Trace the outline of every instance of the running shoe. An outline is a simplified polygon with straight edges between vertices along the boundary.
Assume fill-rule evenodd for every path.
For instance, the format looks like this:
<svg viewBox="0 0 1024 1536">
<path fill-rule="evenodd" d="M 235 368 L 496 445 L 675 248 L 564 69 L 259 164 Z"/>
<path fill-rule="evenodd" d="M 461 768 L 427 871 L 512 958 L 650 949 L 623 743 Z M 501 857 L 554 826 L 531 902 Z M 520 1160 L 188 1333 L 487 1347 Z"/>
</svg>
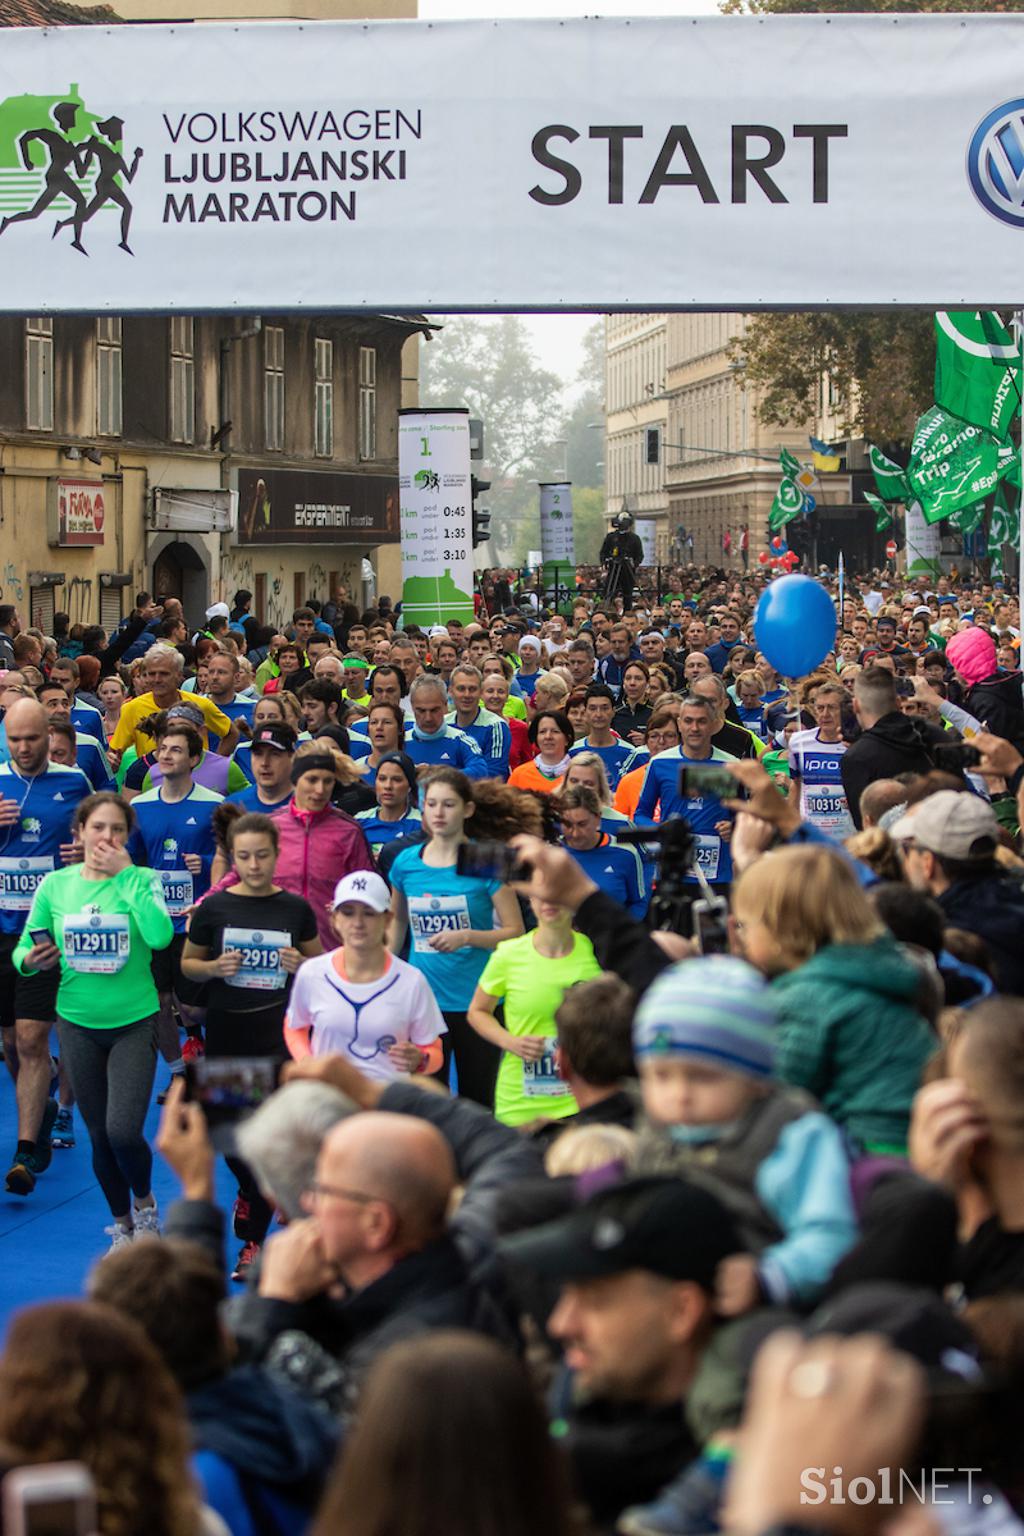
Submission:
<svg viewBox="0 0 1024 1536">
<path fill-rule="evenodd" d="M 55 1121 L 51 1139 L 51 1143 L 54 1148 L 71 1148 L 75 1146 L 76 1140 L 73 1117 L 73 1110 L 69 1107 L 60 1107 Z"/>
<path fill-rule="evenodd" d="M 243 1242 L 249 1242 L 251 1214 L 250 1202 L 243 1194 L 239 1193 L 236 1198 L 233 1207 L 232 1220 L 234 1235 Z"/>
<path fill-rule="evenodd" d="M 6 1176 L 5 1187 L 7 1192 L 25 1197 L 32 1193 L 36 1184 L 36 1171 L 34 1154 L 25 1154 L 15 1155 L 14 1161 Z"/>
<path fill-rule="evenodd" d="M 46 1171 L 52 1160 L 52 1134 L 59 1111 L 59 1105 L 56 1099 L 50 1097 L 46 1103 L 33 1156 L 33 1170 L 36 1176 Z"/>
<path fill-rule="evenodd" d="M 250 1241 L 245 1243 L 238 1256 L 230 1278 L 234 1281 L 244 1281 L 259 1257 L 261 1245 Z"/>
<path fill-rule="evenodd" d="M 193 1062 L 205 1056 L 205 1048 L 202 1036 L 197 1035 L 187 1035 L 182 1047 L 182 1060 L 186 1063 Z"/>
<path fill-rule="evenodd" d="M 152 1205 L 141 1206 L 134 1203 L 132 1212 L 135 1235 L 160 1235 L 160 1224 L 158 1207 L 155 1201 Z"/>
<path fill-rule="evenodd" d="M 104 1233 L 111 1237 L 110 1252 L 131 1243 L 134 1239 L 135 1231 L 132 1227 L 126 1227 L 116 1222 L 112 1225 L 104 1228 Z"/>
</svg>

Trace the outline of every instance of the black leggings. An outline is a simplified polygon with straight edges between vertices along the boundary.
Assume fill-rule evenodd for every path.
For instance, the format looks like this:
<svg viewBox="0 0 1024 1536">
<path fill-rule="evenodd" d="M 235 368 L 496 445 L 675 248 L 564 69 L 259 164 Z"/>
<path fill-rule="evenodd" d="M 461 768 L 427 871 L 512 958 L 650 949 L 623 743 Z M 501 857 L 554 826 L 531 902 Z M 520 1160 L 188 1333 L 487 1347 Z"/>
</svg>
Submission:
<svg viewBox="0 0 1024 1536">
<path fill-rule="evenodd" d="M 459 1095 L 475 1102 L 493 1112 L 497 1073 L 501 1058 L 501 1050 L 483 1038 L 469 1023 L 466 1012 L 442 1011 L 449 1032 L 441 1037 L 444 1054 L 444 1065 L 436 1077 L 447 1086 L 451 1059 L 454 1053 L 457 1070 Z"/>
<path fill-rule="evenodd" d="M 91 1140 L 93 1169 L 114 1217 L 129 1215 L 131 1193 L 141 1200 L 151 1193 L 152 1154 L 142 1132 L 151 1097 L 156 1065 L 156 1015 L 123 1026 L 112 1028 L 83 1027 L 64 1020 L 58 1020 L 61 1059 Z"/>
<path fill-rule="evenodd" d="M 261 1009 L 233 1012 L 213 1007 L 208 1009 L 206 1019 L 206 1054 L 208 1058 L 269 1056 L 282 1062 L 288 1058 L 283 1043 L 284 1004 L 279 1002 Z M 235 1153 L 224 1158 L 238 1185 L 239 1195 L 248 1202 L 250 1215 L 246 1224 L 236 1223 L 236 1234 L 242 1241 L 262 1244 L 273 1219 L 274 1209 L 261 1193 L 249 1165 Z"/>
</svg>

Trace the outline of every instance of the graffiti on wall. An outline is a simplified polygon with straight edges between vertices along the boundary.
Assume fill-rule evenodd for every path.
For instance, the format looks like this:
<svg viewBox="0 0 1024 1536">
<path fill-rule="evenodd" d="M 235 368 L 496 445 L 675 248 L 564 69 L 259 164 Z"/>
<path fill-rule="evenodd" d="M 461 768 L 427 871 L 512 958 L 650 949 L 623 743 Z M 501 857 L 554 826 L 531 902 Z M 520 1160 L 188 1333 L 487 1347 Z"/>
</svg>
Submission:
<svg viewBox="0 0 1024 1536">
<path fill-rule="evenodd" d="M 88 623 L 91 611 L 93 579 L 75 575 L 65 588 L 66 598 L 66 608 L 72 623 Z"/>
<path fill-rule="evenodd" d="M 24 599 L 24 587 L 16 567 L 10 562 L 6 562 L 0 581 L 0 599 L 8 602 L 21 603 Z"/>
</svg>

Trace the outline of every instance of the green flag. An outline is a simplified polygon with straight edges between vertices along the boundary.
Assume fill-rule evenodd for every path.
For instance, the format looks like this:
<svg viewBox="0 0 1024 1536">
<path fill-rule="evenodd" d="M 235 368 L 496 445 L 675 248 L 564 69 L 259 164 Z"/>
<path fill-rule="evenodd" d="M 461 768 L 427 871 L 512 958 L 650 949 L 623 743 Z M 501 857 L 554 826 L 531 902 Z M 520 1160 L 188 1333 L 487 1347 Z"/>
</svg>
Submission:
<svg viewBox="0 0 1024 1536">
<path fill-rule="evenodd" d="M 894 515 L 891 509 L 884 500 L 865 489 L 864 494 L 865 501 L 875 513 L 876 518 L 875 527 L 876 532 L 882 532 L 894 521 Z"/>
<path fill-rule="evenodd" d="M 771 531 L 779 531 L 790 521 L 802 512 L 804 504 L 804 493 L 791 477 L 783 476 L 771 508 L 768 521 Z"/>
<path fill-rule="evenodd" d="M 984 518 L 986 510 L 986 500 L 983 498 L 973 504 L 963 508 L 950 516 L 949 521 L 952 526 L 965 537 L 969 537 L 977 530 Z"/>
<path fill-rule="evenodd" d="M 1008 544 L 1015 550 L 1019 548 L 1020 530 L 1019 500 L 1014 494 L 1012 488 L 1008 489 L 1004 484 L 1000 484 L 994 497 L 990 521 L 988 545 L 990 556 L 997 550 L 1002 551 L 1003 546 Z"/>
<path fill-rule="evenodd" d="M 912 500 L 904 470 L 874 446 L 869 446 L 869 460 L 880 496 L 886 501 L 907 503 Z"/>
<path fill-rule="evenodd" d="M 1015 485 L 1008 475 L 1000 481 L 995 493 L 993 505 L 1011 516 L 1019 514 L 1021 503 L 1021 497 L 1019 485 Z"/>
<path fill-rule="evenodd" d="M 952 416 L 936 405 L 917 420 L 907 472 L 908 483 L 921 505 L 925 521 L 931 525 L 987 495 L 1012 467 L 1015 451 L 1011 444 L 999 441 L 980 428 Z"/>
<path fill-rule="evenodd" d="M 801 464 L 787 448 L 781 447 L 779 455 L 779 461 L 784 476 L 795 480 L 802 470 Z"/>
<path fill-rule="evenodd" d="M 935 401 L 952 415 L 984 429 L 999 439 L 1007 438 L 1012 420 L 1020 413 L 1020 348 L 994 312 L 936 312 L 935 319 L 936 344 Z"/>
</svg>

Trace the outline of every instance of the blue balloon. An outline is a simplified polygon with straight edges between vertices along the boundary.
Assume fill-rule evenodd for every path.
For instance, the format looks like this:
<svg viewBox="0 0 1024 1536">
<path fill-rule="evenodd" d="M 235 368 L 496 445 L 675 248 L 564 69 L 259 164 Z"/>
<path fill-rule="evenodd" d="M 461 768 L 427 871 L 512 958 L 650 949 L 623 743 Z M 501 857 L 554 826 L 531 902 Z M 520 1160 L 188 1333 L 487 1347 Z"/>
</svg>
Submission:
<svg viewBox="0 0 1024 1536">
<path fill-rule="evenodd" d="M 815 670 L 834 646 L 837 627 L 836 609 L 828 593 L 819 582 L 807 576 L 793 574 L 772 582 L 759 599 L 755 616 L 756 645 L 778 673 L 787 678 L 803 678 Z"/>
</svg>

